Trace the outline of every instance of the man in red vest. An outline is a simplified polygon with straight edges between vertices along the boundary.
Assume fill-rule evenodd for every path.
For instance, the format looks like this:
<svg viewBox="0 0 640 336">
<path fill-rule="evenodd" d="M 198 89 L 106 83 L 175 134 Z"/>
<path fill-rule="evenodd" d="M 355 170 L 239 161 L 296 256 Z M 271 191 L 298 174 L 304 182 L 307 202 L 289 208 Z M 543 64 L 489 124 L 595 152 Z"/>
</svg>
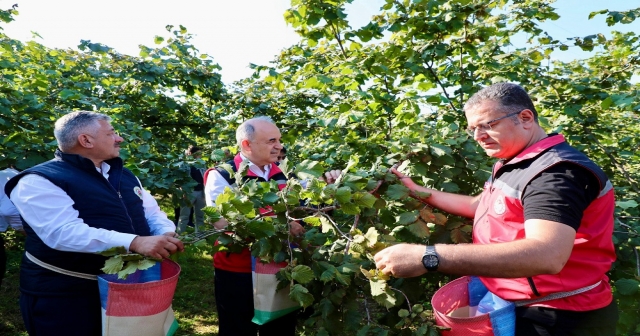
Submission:
<svg viewBox="0 0 640 336">
<path fill-rule="evenodd" d="M 537 113 L 529 96 L 519 85 L 508 83 L 498 83 L 483 89 L 470 98 L 464 108 L 469 127 L 467 131 L 489 156 L 498 159 L 482 193 L 476 196 L 458 195 L 419 186 L 410 177 L 391 169 L 412 192 L 425 192 L 431 195 L 423 200 L 430 205 L 452 214 L 474 219 L 473 244 L 438 244 L 432 246 L 401 244 L 390 247 L 375 255 L 376 266 L 384 273 L 399 277 L 413 277 L 435 270 L 451 274 L 478 276 L 491 292 L 509 301 L 534 300 L 538 302 L 516 308 L 516 335 L 615 335 L 617 310 L 606 274 L 616 257 L 612 239 L 614 203 L 613 187 L 602 170 L 583 154 L 567 144 L 562 135 L 546 133 L 539 124 Z"/>
<path fill-rule="evenodd" d="M 249 249 L 245 249 L 239 253 L 218 252 L 214 256 L 215 273 L 214 278 L 214 286 L 219 324 L 218 336 L 256 336 L 258 331 L 261 336 L 277 335 L 282 336 L 295 336 L 296 314 L 292 313 L 260 326 L 251 322 L 254 314 L 251 257 Z M 248 170 L 245 178 L 263 181 L 276 180 L 281 190 L 286 185 L 287 177 L 276 164 L 282 148 L 280 131 L 271 119 L 263 116 L 248 120 L 239 126 L 236 132 L 236 138 L 240 151 L 229 163 L 236 171 L 243 161 L 248 161 Z M 215 204 L 216 199 L 228 186 L 235 187 L 235 178 L 222 168 L 208 170 L 205 174 L 205 192 L 206 204 L 210 206 Z M 295 236 L 300 236 L 306 231 L 298 222 L 291 222 L 290 227 L 290 233 Z M 339 176 L 341 172 L 337 170 L 326 172 L 324 180 L 328 183 L 333 183 Z M 215 228 L 222 229 L 229 224 L 224 218 L 214 224 Z"/>
</svg>

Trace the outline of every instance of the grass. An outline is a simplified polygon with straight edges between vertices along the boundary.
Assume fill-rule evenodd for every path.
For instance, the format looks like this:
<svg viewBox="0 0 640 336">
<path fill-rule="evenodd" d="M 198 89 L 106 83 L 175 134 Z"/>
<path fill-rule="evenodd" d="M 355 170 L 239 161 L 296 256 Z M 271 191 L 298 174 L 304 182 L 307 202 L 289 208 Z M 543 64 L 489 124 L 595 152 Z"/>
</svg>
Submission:
<svg viewBox="0 0 640 336">
<path fill-rule="evenodd" d="M 19 268 L 23 250 L 24 236 L 18 235 L 14 230 L 9 230 L 5 233 L 0 233 L 4 235 L 7 258 L 7 272 L 0 288 L 0 335 L 13 336 L 27 336 L 20 312 L 19 305 Z"/>
<path fill-rule="evenodd" d="M 173 307 L 180 326 L 175 336 L 200 335 L 217 335 L 218 327 L 213 285 L 213 274 L 212 257 L 207 251 L 210 246 L 196 246 L 188 245 L 184 253 L 178 255 L 178 261 L 182 269 L 173 302 Z M 19 297 L 19 268 L 24 246 L 24 237 L 16 234 L 10 230 L 4 234 L 6 243 L 8 260 L 7 265 L 7 272 L 0 288 L 0 335 L 9 336 L 27 336 L 22 320 L 18 303 Z"/>
</svg>

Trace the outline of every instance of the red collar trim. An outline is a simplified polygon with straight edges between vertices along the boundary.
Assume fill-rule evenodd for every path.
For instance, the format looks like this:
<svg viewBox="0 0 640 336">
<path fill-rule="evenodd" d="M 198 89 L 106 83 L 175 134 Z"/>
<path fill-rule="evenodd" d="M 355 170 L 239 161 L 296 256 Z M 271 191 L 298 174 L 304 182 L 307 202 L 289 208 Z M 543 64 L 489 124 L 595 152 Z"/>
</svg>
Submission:
<svg viewBox="0 0 640 336">
<path fill-rule="evenodd" d="M 559 144 L 565 142 L 564 135 L 559 134 L 542 139 L 523 151 L 514 158 L 508 162 L 510 164 L 519 162 L 528 159 L 532 158 L 538 155 L 543 151 L 549 148 Z"/>
<path fill-rule="evenodd" d="M 270 169 L 268 177 L 270 181 L 272 176 L 282 172 L 279 168 L 275 163 L 271 163 L 270 165 Z M 243 160 L 239 152 L 234 158 L 234 162 L 237 170 Z M 255 177 L 257 176 L 252 170 L 248 169 L 247 172 L 247 176 Z"/>
</svg>

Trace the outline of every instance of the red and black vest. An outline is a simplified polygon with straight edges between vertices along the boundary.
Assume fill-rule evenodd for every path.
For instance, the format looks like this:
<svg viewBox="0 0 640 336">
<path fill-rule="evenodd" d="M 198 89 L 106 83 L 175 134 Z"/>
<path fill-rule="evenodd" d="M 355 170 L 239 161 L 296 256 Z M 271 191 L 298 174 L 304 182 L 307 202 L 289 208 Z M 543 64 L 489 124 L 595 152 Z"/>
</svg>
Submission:
<svg viewBox="0 0 640 336">
<path fill-rule="evenodd" d="M 252 273 L 250 249 L 246 248 L 239 253 L 219 252 L 214 254 L 213 263 L 215 268 L 228 271 L 244 273 Z M 286 186 L 287 180 L 286 176 L 275 163 L 272 162 L 267 180 L 261 177 L 257 176 L 251 170 L 247 170 L 247 174 L 243 177 L 243 181 L 254 179 L 265 182 L 268 180 L 273 180 L 277 181 L 279 190 L 281 190 Z M 206 186 L 207 177 L 212 170 L 217 170 L 220 174 L 227 182 L 231 187 L 235 187 L 236 183 L 235 178 L 229 174 L 229 172 L 219 167 L 208 169 L 204 175 L 204 183 Z M 235 173 L 242 162 L 241 154 L 237 154 L 234 159 L 227 162 L 232 168 Z"/>
<path fill-rule="evenodd" d="M 598 178 L 600 190 L 599 195 L 586 209 L 576 235 L 573 250 L 565 266 L 557 275 L 540 275 L 527 278 L 498 278 L 480 277 L 490 291 L 509 301 L 536 299 L 553 293 L 571 291 L 595 284 L 601 281 L 600 285 L 584 293 L 560 299 L 541 302 L 533 305 L 559 309 L 577 311 L 589 311 L 607 306 L 612 300 L 611 290 L 606 274 L 616 257 L 612 240 L 614 204 L 614 194 L 612 185 L 602 170 L 583 154 L 566 143 L 562 135 L 552 135 L 529 147 L 507 163 L 500 161 L 494 165 L 492 175 L 486 183 L 474 218 L 473 239 L 474 244 L 486 244 L 508 242 L 525 238 L 524 223 L 524 211 L 521 199 L 523 192 L 531 180 L 546 169 L 561 162 L 571 162 L 587 169 Z M 520 169 L 503 169 L 517 164 Z"/>
</svg>

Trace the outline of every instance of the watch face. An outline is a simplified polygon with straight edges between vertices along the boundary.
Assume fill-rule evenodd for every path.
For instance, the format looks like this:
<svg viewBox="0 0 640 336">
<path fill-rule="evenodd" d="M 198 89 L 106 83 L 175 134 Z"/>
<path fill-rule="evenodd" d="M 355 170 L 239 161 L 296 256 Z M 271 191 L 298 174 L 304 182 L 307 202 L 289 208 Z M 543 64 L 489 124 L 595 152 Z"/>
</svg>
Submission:
<svg viewBox="0 0 640 336">
<path fill-rule="evenodd" d="M 424 266 L 428 268 L 437 267 L 439 263 L 439 260 L 437 256 L 435 255 L 424 255 L 422 261 L 424 265 Z"/>
</svg>

